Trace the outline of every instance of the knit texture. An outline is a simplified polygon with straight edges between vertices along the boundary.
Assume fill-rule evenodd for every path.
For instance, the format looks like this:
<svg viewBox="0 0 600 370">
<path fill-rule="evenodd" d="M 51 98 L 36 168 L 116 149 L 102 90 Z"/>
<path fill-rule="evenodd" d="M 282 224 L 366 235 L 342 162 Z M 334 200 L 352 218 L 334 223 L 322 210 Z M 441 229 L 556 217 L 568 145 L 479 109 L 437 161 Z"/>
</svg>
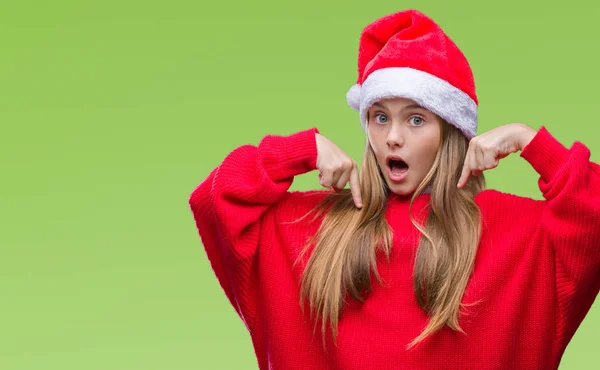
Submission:
<svg viewBox="0 0 600 370">
<path fill-rule="evenodd" d="M 577 141 L 568 150 L 543 127 L 520 154 L 540 175 L 538 183 L 544 199 L 536 200 L 492 190 L 482 191 L 475 199 L 482 212 L 483 230 L 473 273 L 463 297 L 465 304 L 480 300 L 460 322 L 467 335 L 444 328 L 409 351 L 404 347 L 426 327 L 427 315 L 418 305 L 412 290 L 413 259 L 420 235 L 409 219 L 408 202 L 399 197 L 390 196 L 385 216 L 395 235 L 390 264 L 382 256 L 377 265 L 385 284 L 381 286 L 375 281 L 371 292 L 363 303 L 351 301 L 345 306 L 340 320 L 337 348 L 329 339 L 327 352 L 323 351 L 319 328 L 313 333 L 314 322 L 302 314 L 299 303 L 299 281 L 307 261 L 293 265 L 303 245 L 317 230 L 322 218 L 310 224 L 311 216 L 296 224 L 284 224 L 305 214 L 332 190 L 288 191 L 295 176 L 316 169 L 317 152 L 314 128 L 285 136 L 266 135 L 257 146 L 247 145 L 236 148 L 190 193 L 189 202 L 202 243 L 215 274 L 227 297 L 249 330 L 260 369 L 342 369 L 346 370 L 427 369 L 556 369 L 567 345 L 592 305 L 600 287 L 600 166 L 590 161 L 590 150 Z M 416 200 L 414 212 L 428 208 L 431 194 L 422 194 Z"/>
</svg>

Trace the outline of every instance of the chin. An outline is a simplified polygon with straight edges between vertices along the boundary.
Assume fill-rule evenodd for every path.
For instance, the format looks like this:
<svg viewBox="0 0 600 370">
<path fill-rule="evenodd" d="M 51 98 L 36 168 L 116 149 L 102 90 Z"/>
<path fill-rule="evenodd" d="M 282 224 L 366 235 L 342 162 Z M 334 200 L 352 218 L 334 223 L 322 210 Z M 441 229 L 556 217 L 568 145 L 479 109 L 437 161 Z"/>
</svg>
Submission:
<svg viewBox="0 0 600 370">
<path fill-rule="evenodd" d="M 416 189 L 409 185 L 405 184 L 399 184 L 391 182 L 388 182 L 388 187 L 390 188 L 390 192 L 395 194 L 399 196 L 409 196 L 413 194 Z"/>
</svg>

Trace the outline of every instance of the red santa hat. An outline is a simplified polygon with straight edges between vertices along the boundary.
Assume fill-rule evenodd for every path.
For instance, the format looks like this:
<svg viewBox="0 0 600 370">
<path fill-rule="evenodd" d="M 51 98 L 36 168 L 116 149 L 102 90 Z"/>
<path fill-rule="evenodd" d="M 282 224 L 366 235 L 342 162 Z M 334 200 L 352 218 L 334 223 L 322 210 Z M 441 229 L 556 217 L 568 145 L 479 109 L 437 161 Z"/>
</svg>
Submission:
<svg viewBox="0 0 600 370">
<path fill-rule="evenodd" d="M 349 105 L 360 112 L 361 125 L 366 132 L 367 111 L 372 104 L 381 99 L 392 97 L 403 97 L 411 99 L 458 128 L 469 139 L 476 135 L 478 99 L 476 95 L 472 71 L 466 58 L 456 45 L 433 20 L 417 10 L 411 9 L 392 14 L 379 19 L 365 27 L 360 37 L 358 57 L 358 79 L 355 85 L 351 87 L 346 96 Z"/>
</svg>

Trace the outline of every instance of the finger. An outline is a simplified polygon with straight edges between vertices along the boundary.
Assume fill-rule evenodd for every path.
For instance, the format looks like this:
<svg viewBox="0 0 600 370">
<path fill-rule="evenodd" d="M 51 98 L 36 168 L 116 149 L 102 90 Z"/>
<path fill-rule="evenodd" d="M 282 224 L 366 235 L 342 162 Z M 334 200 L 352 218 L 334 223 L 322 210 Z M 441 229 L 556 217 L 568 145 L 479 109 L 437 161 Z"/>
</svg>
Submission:
<svg viewBox="0 0 600 370">
<path fill-rule="evenodd" d="M 478 149 L 474 146 L 471 151 L 471 155 L 469 157 L 469 166 L 471 170 L 471 174 L 472 174 L 474 170 L 478 170 L 479 169 L 479 165 L 477 157 L 478 153 Z"/>
<path fill-rule="evenodd" d="M 344 171 L 343 168 L 339 168 L 332 173 L 331 186 L 333 187 L 337 186 L 338 183 Z M 343 189 L 343 186 L 342 187 Z"/>
<path fill-rule="evenodd" d="M 461 174 L 461 175 L 458 182 L 458 187 L 461 188 L 467 183 L 471 170 L 468 163 L 468 160 L 465 160 Z"/>
<path fill-rule="evenodd" d="M 492 169 L 498 166 L 499 160 L 492 151 L 488 151 L 485 155 L 484 161 L 486 169 Z"/>
<path fill-rule="evenodd" d="M 485 169 L 484 158 L 485 154 L 483 149 L 479 146 L 475 146 L 473 150 L 473 154 L 472 158 L 474 158 L 472 162 L 471 169 L 471 175 L 474 176 L 479 176 Z"/>
<path fill-rule="evenodd" d="M 362 197 L 360 191 L 360 187 L 357 167 L 354 164 L 350 177 L 350 187 L 352 195 L 354 202 L 358 208 L 361 208 L 363 204 L 362 203 Z"/>
<path fill-rule="evenodd" d="M 465 158 L 462 171 L 458 183 L 458 187 L 461 188 L 467 183 L 471 170 L 469 163 L 470 163 L 470 158 L 472 150 L 469 148 L 466 155 L 465 154 Z"/>
<path fill-rule="evenodd" d="M 320 179 L 319 181 L 322 186 L 325 187 L 329 188 L 331 186 L 332 182 L 331 183 L 332 175 L 332 171 L 328 170 L 323 170 L 321 174 L 319 175 Z"/>
<path fill-rule="evenodd" d="M 339 177 L 334 177 L 333 183 L 333 187 L 336 191 L 340 191 L 344 189 L 350 178 L 352 169 L 355 165 L 355 163 L 351 158 L 347 158 L 343 163 L 339 172 Z"/>
<path fill-rule="evenodd" d="M 335 188 L 337 181 L 336 177 L 337 177 L 341 176 L 337 173 L 335 171 L 331 177 L 331 183 L 329 185 L 330 188 Z"/>
<path fill-rule="evenodd" d="M 334 187 L 341 189 L 344 189 L 350 178 L 352 168 L 349 168 L 343 172 L 335 184 Z"/>
<path fill-rule="evenodd" d="M 484 149 L 479 146 L 475 148 L 476 167 L 473 168 L 479 171 L 478 172 L 477 177 L 483 171 L 486 169 L 485 162 L 485 154 Z"/>
<path fill-rule="evenodd" d="M 324 186 L 323 183 L 323 177 L 322 173 L 319 173 L 318 176 L 318 180 L 320 185 L 323 186 Z"/>
</svg>

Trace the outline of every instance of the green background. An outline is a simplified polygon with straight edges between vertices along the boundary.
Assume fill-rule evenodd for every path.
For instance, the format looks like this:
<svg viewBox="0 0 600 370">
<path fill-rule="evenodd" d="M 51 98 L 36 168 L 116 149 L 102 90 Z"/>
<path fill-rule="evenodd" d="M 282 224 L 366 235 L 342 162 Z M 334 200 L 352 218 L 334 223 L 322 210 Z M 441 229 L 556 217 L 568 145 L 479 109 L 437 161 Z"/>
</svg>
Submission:
<svg viewBox="0 0 600 370">
<path fill-rule="evenodd" d="M 172 1 L 56 1 L 52 2 L 4 1 L 0 8 L 0 156 L 2 172 L 0 254 L 0 370 L 257 369 L 249 334 L 225 297 L 207 261 L 187 202 L 192 189 L 236 146 L 258 143 L 265 134 L 286 135 L 315 126 L 358 161 L 362 154 L 364 137 L 356 112 L 347 107 L 345 92 L 355 82 L 358 39 L 362 27 L 381 16 L 413 6 L 434 18 L 467 55 L 474 72 L 480 104 L 480 132 L 511 122 L 524 122 L 537 129 L 543 124 L 567 147 L 577 140 L 585 142 L 598 162 L 600 127 L 597 123 L 599 60 L 596 44 L 600 3 L 525 1 L 482 2 L 478 1 L 304 1 L 293 3 L 276 1 L 234 2 Z M 503 160 L 498 168 L 486 173 L 490 188 L 541 199 L 535 171 L 516 154 Z M 560 369 L 596 369 L 600 360 L 597 349 L 600 309 L 594 305 L 564 355 Z M 315 172 L 296 177 L 292 190 L 319 189 Z"/>
</svg>

